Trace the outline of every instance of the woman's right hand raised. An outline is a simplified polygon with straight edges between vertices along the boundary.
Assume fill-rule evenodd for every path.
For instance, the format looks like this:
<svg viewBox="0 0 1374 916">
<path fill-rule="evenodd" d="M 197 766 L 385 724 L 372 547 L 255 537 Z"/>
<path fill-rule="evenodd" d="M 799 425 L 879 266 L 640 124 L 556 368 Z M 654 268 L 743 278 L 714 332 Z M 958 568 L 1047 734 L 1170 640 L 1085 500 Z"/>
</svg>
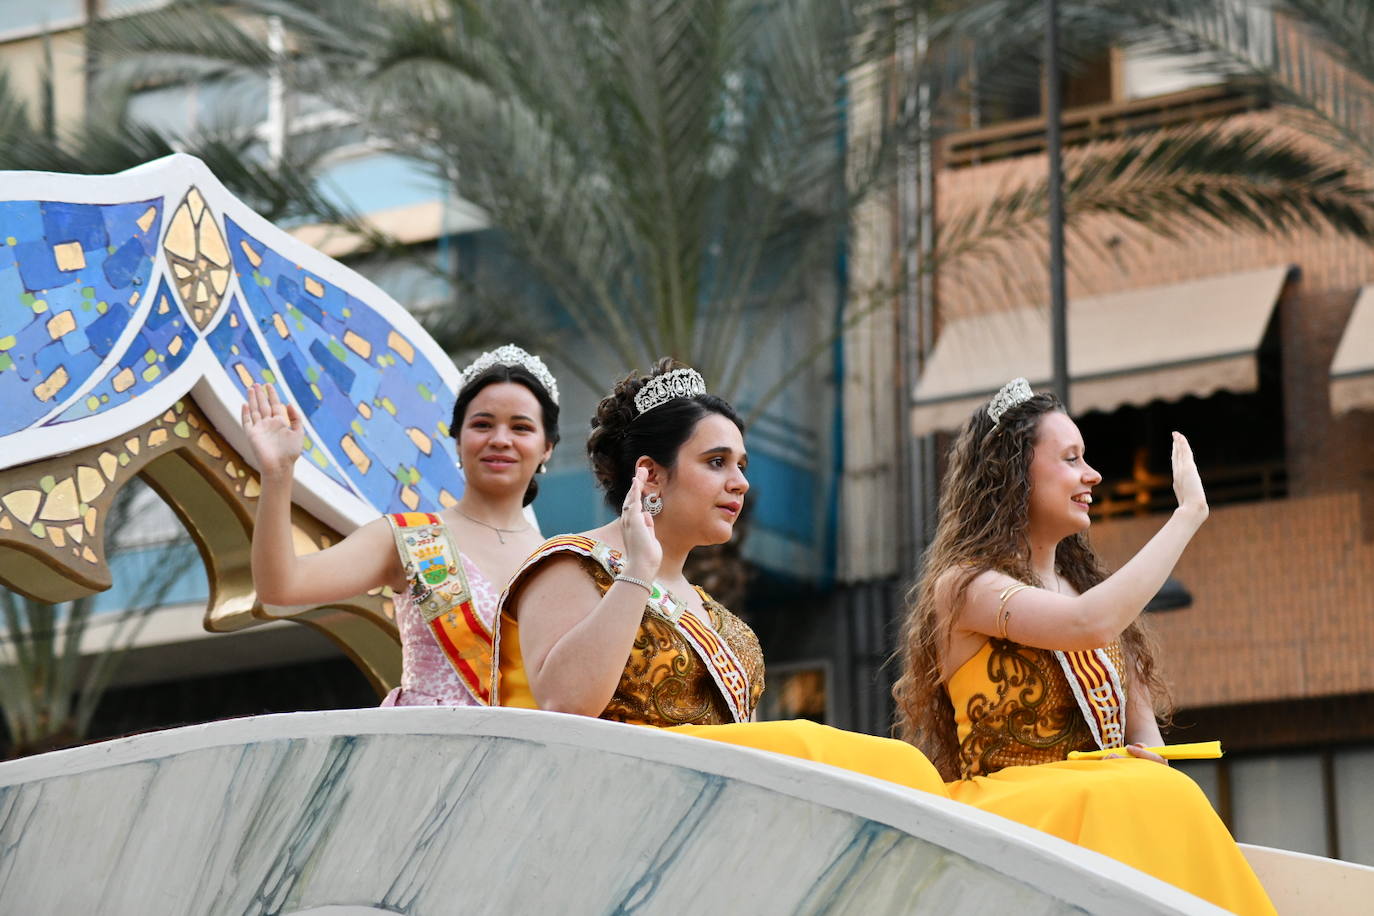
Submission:
<svg viewBox="0 0 1374 916">
<path fill-rule="evenodd" d="M 636 468 L 635 476 L 624 501 L 620 518 L 621 531 L 625 547 L 625 574 L 652 581 L 657 577 L 663 554 L 661 546 L 656 537 L 653 517 L 645 511 L 642 500 L 647 479 L 647 468 Z"/>
<path fill-rule="evenodd" d="M 1172 459 L 1173 487 L 1179 508 L 1197 515 L 1199 522 L 1207 517 L 1209 511 L 1204 490 L 1191 448 L 1186 438 L 1176 430 L 1172 434 L 1173 440 Z"/>
<path fill-rule="evenodd" d="M 264 476 L 289 476 L 296 460 L 302 452 L 304 435 L 301 415 L 294 405 L 282 403 L 273 386 L 253 384 L 248 389 L 246 402 L 241 409 L 242 422 L 259 469 Z"/>
</svg>

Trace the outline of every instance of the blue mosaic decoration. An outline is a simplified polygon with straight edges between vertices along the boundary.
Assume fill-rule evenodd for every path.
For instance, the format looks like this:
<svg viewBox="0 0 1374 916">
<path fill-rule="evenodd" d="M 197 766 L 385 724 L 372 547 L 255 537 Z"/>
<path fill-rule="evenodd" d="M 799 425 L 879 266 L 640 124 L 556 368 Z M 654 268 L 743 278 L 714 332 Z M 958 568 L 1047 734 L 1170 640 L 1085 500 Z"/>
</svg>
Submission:
<svg viewBox="0 0 1374 916">
<path fill-rule="evenodd" d="M 145 200 L 126 204 L 105 205 L 39 201 L 0 201 L 0 356 L 0 437 L 24 429 L 48 416 L 102 366 L 136 316 L 147 311 L 147 286 L 153 268 L 162 210 L 161 200 Z"/>
<path fill-rule="evenodd" d="M 275 385 L 283 400 L 296 404 L 306 422 L 306 451 L 297 471 L 298 485 L 320 505 L 357 524 L 380 512 L 432 510 L 455 503 L 464 486 L 448 424 L 459 373 L 404 309 L 347 269 L 262 220 L 225 191 L 198 160 L 179 155 L 115 176 L 0 175 L 0 468 L 106 440 L 161 413 L 192 390 L 221 416 L 237 419 L 246 387 L 256 382 Z"/>
<path fill-rule="evenodd" d="M 250 310 L 280 372 L 280 381 L 322 439 L 324 448 L 337 457 L 366 499 L 376 505 L 419 505 L 407 490 L 429 506 L 449 502 L 461 491 L 455 444 L 447 428 L 453 399 L 431 362 L 373 308 L 279 254 L 229 219 L 227 224 L 231 256 Z"/>
<path fill-rule="evenodd" d="M 49 424 L 71 421 L 90 416 L 127 401 L 155 385 L 162 376 L 183 364 L 191 352 L 196 334 L 187 332 L 188 321 L 178 301 L 164 279 L 156 295 L 147 301 L 138 331 L 99 383 Z"/>
</svg>

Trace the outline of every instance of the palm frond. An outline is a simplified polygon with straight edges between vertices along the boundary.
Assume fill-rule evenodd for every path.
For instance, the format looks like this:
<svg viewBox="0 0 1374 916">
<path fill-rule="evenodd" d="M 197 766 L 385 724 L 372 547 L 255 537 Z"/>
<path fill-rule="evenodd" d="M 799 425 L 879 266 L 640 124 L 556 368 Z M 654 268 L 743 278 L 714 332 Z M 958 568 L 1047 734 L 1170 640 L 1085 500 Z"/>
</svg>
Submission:
<svg viewBox="0 0 1374 916">
<path fill-rule="evenodd" d="M 1369 33 L 1374 21 L 1374 6 L 1364 0 L 1271 0 L 1261 3 L 1238 0 L 1164 0 L 1141 9 L 1153 26 L 1160 47 L 1200 54 L 1198 64 L 1265 90 L 1275 101 L 1308 114 L 1304 128 L 1332 147 L 1365 162 L 1374 159 L 1374 42 Z"/>
<path fill-rule="evenodd" d="M 98 84 L 102 90 L 115 86 L 115 91 L 222 77 L 233 74 L 266 72 L 275 59 L 260 25 L 255 31 L 247 26 L 254 21 L 232 15 L 239 5 L 218 0 L 179 0 L 165 6 L 119 18 L 98 21 L 91 26 L 87 41 L 102 50 Z"/>
<path fill-rule="evenodd" d="M 1158 237 L 1177 239 L 1196 233 L 1229 233 L 1241 229 L 1279 233 L 1301 229 L 1330 230 L 1367 240 L 1374 234 L 1374 189 L 1329 155 L 1318 154 L 1299 138 L 1256 128 L 1225 130 L 1204 125 L 1071 150 L 1065 162 L 1065 208 L 1068 232 L 1081 255 L 1112 257 L 1098 232 L 1084 230 L 1102 217 L 1139 226 Z M 1007 187 L 991 201 L 953 214 L 938 229 L 937 255 L 925 269 L 961 267 L 961 277 L 1012 275 L 1044 262 L 1039 256 L 1027 258 L 1027 251 L 1039 252 L 1045 243 L 1046 178 Z M 990 263 L 997 271 L 964 270 L 971 263 Z"/>
</svg>

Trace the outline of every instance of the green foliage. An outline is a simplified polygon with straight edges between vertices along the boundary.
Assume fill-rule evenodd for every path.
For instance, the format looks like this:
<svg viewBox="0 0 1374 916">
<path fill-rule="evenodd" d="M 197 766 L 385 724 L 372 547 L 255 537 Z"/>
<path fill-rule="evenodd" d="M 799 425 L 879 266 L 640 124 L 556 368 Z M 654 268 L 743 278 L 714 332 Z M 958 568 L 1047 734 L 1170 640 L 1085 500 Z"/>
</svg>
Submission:
<svg viewBox="0 0 1374 916">
<path fill-rule="evenodd" d="M 744 351 L 743 327 L 764 333 L 806 295 L 806 263 L 831 261 L 846 218 L 843 88 L 855 23 L 847 3 L 822 0 L 767 3 L 739 0 L 609 0 L 516 4 L 493 0 L 368 4 L 315 0 L 290 3 L 182 4 L 108 25 L 103 40 L 119 63 L 105 75 L 125 86 L 193 75 L 262 72 L 271 58 L 265 42 L 228 11 L 280 17 L 294 53 L 285 74 L 296 92 L 319 99 L 362 126 L 377 143 L 426 164 L 482 209 L 538 283 L 534 285 L 611 365 L 643 365 L 665 352 L 695 363 L 728 392 Z M 587 382 L 599 388 L 606 380 L 588 371 Z M 591 362 L 580 353 L 570 364 L 580 368 Z"/>
<path fill-rule="evenodd" d="M 595 389 L 605 386 L 597 365 L 633 366 L 668 353 L 699 366 L 724 395 L 736 394 L 751 351 L 784 320 L 824 326 L 833 303 L 813 294 L 815 277 L 835 263 L 853 207 L 873 190 L 890 188 L 894 150 L 965 127 L 973 73 L 981 97 L 1039 82 L 1043 5 L 1037 0 L 546 0 L 420 0 L 371 4 L 345 0 L 187 0 L 104 24 L 92 38 L 101 50 L 100 96 L 110 130 L 90 129 L 88 146 L 72 141 L 62 168 L 156 153 L 164 138 L 129 124 L 126 101 L 133 90 L 177 81 L 272 76 L 360 128 L 372 144 L 420 162 L 483 210 L 527 275 L 464 289 L 465 302 L 488 307 L 433 313 L 430 327 L 451 347 L 484 343 L 502 327 L 537 348 L 557 353 Z M 1364 184 L 1286 139 L 1255 132 L 1232 136 L 1206 127 L 1082 148 L 1070 158 L 1066 177 L 1070 231 L 1087 216 L 1110 215 L 1162 233 L 1319 225 L 1367 237 L 1371 196 Z M 1262 48 L 1238 0 L 1166 0 L 1147 6 L 1101 0 L 1064 0 L 1060 7 L 1070 68 L 1116 43 L 1148 33 L 1177 46 Z M 975 212 L 954 211 L 922 270 L 989 259 L 1024 270 L 1041 262 L 1043 181 L 1014 186 Z M 179 140 L 271 219 L 295 213 L 334 218 L 314 186 L 321 156 L 266 163 L 248 134 Z M 867 92 L 896 102 L 896 116 L 856 129 L 848 103 Z M 892 300 L 889 289 L 850 300 L 844 326 Z M 568 334 L 549 333 L 554 325 L 575 327 L 581 352 L 568 352 Z M 1352 61 L 1366 53 L 1357 41 L 1341 52 Z M 286 41 L 272 44 L 270 22 L 278 22 Z M 806 368 L 806 354 L 798 356 L 788 375 Z M 1347 9 L 1364 4 L 1293 3 Z M 11 115 L 0 97 L 0 124 Z"/>
</svg>

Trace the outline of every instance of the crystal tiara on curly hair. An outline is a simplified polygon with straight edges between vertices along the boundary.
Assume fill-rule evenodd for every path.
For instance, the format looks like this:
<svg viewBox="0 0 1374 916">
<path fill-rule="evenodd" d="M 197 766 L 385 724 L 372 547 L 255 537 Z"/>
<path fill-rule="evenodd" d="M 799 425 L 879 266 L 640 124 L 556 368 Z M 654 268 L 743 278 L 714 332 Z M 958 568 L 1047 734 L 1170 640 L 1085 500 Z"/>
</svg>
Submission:
<svg viewBox="0 0 1374 916">
<path fill-rule="evenodd" d="M 508 344 L 480 354 L 472 363 L 462 370 L 459 387 L 460 391 L 481 374 L 491 368 L 497 366 L 518 366 L 525 369 L 545 390 L 555 405 L 559 404 L 559 394 L 556 380 L 543 361 L 538 357 L 513 344 Z"/>
<path fill-rule="evenodd" d="M 1028 401 L 1035 395 L 1024 377 L 1018 377 L 1005 384 L 993 397 L 985 410 L 995 426 L 999 424 L 1001 418 L 1006 411 Z"/>
<path fill-rule="evenodd" d="M 703 377 L 693 368 L 680 368 L 649 379 L 634 396 L 634 402 L 638 416 L 673 399 L 694 397 L 707 394 L 707 389 Z"/>
</svg>

